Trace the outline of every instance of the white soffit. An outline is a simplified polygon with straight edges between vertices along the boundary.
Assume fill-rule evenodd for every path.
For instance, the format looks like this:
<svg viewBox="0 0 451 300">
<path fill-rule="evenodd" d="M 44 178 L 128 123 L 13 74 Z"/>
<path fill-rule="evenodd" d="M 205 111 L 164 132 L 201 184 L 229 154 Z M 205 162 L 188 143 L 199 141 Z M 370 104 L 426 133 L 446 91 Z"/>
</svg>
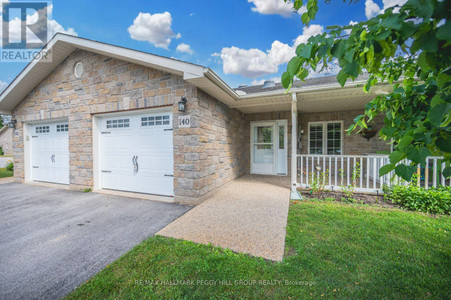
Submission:
<svg viewBox="0 0 451 300">
<path fill-rule="evenodd" d="M 374 99 L 374 94 L 365 94 L 360 86 L 345 88 L 333 88 L 321 90 L 317 89 L 310 91 L 307 90 L 299 91 L 292 90 L 297 94 L 297 107 L 300 112 L 321 112 L 338 111 L 364 109 L 365 104 Z M 287 111 L 291 110 L 291 91 L 290 93 L 268 96 L 264 96 L 260 93 L 260 97 L 248 98 L 241 97 L 232 107 L 237 109 L 245 113 L 252 113 L 274 111 Z"/>
</svg>

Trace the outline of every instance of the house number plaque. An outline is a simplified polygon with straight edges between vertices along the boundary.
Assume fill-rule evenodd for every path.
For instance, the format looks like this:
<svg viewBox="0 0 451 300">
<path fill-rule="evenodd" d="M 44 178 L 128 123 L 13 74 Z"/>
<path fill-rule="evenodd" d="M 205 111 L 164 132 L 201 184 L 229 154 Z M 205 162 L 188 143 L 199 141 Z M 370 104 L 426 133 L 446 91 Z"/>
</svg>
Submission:
<svg viewBox="0 0 451 300">
<path fill-rule="evenodd" d="M 181 128 L 187 128 L 191 127 L 190 115 L 183 115 L 178 117 L 178 127 Z"/>
</svg>

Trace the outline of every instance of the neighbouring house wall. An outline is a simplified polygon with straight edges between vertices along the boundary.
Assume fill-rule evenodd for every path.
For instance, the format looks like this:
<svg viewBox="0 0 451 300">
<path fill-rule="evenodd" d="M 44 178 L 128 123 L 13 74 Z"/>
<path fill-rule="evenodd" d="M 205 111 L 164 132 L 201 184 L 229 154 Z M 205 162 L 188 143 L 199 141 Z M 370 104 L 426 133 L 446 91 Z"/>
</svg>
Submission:
<svg viewBox="0 0 451 300">
<path fill-rule="evenodd" d="M 15 166 L 15 180 L 20 182 L 24 181 L 24 122 L 67 118 L 69 122 L 69 160 L 70 188 L 75 189 L 91 188 L 93 184 L 93 160 L 92 119 L 94 114 L 166 106 L 172 107 L 174 118 L 174 191 L 176 197 L 195 199 L 238 176 L 242 173 L 240 153 L 243 153 L 240 138 L 240 130 L 242 130 L 243 116 L 238 111 L 229 109 L 217 101 L 186 82 L 179 76 L 119 60 L 81 50 L 77 50 L 62 63 L 44 80 L 26 96 L 12 112 L 14 118 L 18 120 L 16 134 L 13 139 Z M 177 108 L 177 103 L 182 95 L 188 99 L 185 114 L 191 115 L 192 128 L 178 128 L 177 118 L 180 113 Z M 84 63 L 84 75 L 80 78 L 76 78 L 73 73 L 74 64 L 80 61 Z"/>
<path fill-rule="evenodd" d="M 12 155 L 13 153 L 13 147 L 12 142 L 13 134 L 14 130 L 11 128 L 4 127 L 0 129 L 0 148 L 1 146 L 3 150 L 5 155 Z"/>
<path fill-rule="evenodd" d="M 298 121 L 301 129 L 304 133 L 301 137 L 302 145 L 301 154 L 308 154 L 308 135 L 309 133 L 308 122 L 326 121 L 343 121 L 343 155 L 358 155 L 373 154 L 377 151 L 390 151 L 390 146 L 386 141 L 379 139 L 379 135 L 378 133 L 368 141 L 359 134 L 354 134 L 348 135 L 345 130 L 352 124 L 355 117 L 363 113 L 360 109 L 355 111 L 330 112 L 326 113 L 300 113 Z M 380 116 L 375 118 L 374 122 L 375 128 L 379 130 L 384 125 L 383 118 Z"/>
</svg>

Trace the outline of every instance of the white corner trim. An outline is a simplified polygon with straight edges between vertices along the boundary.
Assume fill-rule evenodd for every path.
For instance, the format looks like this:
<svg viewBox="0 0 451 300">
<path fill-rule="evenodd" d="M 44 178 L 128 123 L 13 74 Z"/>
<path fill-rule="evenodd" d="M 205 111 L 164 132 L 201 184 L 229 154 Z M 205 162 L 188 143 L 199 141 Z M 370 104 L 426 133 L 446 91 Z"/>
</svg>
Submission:
<svg viewBox="0 0 451 300">
<path fill-rule="evenodd" d="M 31 141 L 30 128 L 31 124 L 29 123 L 24 123 L 23 125 L 24 153 L 24 181 L 26 182 L 30 182 L 32 181 L 32 177 L 31 156 Z"/>
<path fill-rule="evenodd" d="M 101 181 L 102 175 L 101 177 L 100 162 L 100 156 L 101 158 L 100 151 L 100 132 L 99 128 L 100 116 L 96 115 L 92 117 L 92 123 L 93 145 L 93 190 L 97 190 L 101 189 L 102 184 Z"/>
</svg>

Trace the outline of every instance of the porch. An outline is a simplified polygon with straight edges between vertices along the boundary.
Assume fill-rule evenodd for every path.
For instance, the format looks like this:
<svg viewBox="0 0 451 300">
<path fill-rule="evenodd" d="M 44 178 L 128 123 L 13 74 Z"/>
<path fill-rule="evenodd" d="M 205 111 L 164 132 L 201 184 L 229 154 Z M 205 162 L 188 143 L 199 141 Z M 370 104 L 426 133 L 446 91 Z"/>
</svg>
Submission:
<svg viewBox="0 0 451 300">
<path fill-rule="evenodd" d="M 311 187 L 319 184 L 324 188 L 330 190 L 339 190 L 350 185 L 354 186 L 356 192 L 381 193 L 384 185 L 399 184 L 409 184 L 394 175 L 394 171 L 379 178 L 379 169 L 389 162 L 389 154 L 392 148 L 390 143 L 379 138 L 378 132 L 383 125 L 382 115 L 372 121 L 372 127 L 368 134 L 347 134 L 346 130 L 356 116 L 363 113 L 365 105 L 378 94 L 387 92 L 389 86 L 381 86 L 368 94 L 364 94 L 361 87 L 357 85 L 352 85 L 346 88 L 337 88 L 332 86 L 318 90 L 294 88 L 290 94 L 263 96 L 259 99 L 253 98 L 248 100 L 244 99 L 235 107 L 245 113 L 248 131 L 245 140 L 250 142 L 245 147 L 247 163 L 246 171 L 255 176 L 268 175 L 278 175 L 261 177 L 260 179 L 282 185 L 289 181 L 293 199 L 299 198 L 298 189 Z M 444 165 L 441 157 L 428 157 L 426 167 L 418 167 L 418 184 L 426 188 L 451 184 L 450 180 L 443 177 L 442 172 Z"/>
</svg>

